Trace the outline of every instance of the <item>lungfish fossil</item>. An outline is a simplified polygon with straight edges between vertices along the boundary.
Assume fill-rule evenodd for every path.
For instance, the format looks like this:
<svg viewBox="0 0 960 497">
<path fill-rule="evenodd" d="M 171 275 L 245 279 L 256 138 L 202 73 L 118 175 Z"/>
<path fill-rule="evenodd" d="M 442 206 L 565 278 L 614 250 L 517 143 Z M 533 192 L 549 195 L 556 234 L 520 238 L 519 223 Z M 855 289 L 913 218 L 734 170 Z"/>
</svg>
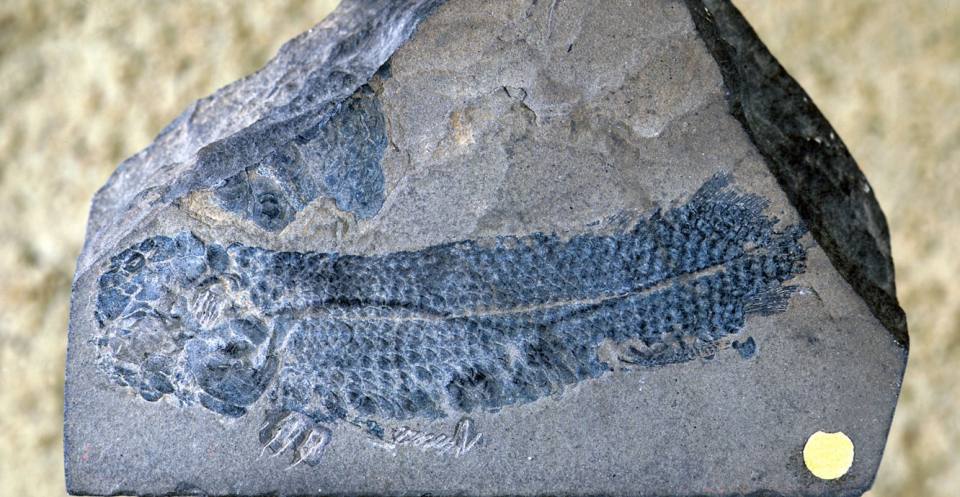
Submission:
<svg viewBox="0 0 960 497">
<path fill-rule="evenodd" d="M 273 454 L 291 453 L 292 463 L 319 464 L 335 424 L 345 422 L 365 427 L 374 436 L 383 436 L 379 423 L 417 418 L 436 419 L 527 404 L 618 368 L 655 367 L 692 360 L 694 353 L 739 333 L 749 315 L 784 311 L 793 287 L 783 284 L 804 270 L 803 229 L 798 225 L 778 227 L 778 219 L 764 215 L 766 200 L 731 188 L 726 174 L 709 179 L 686 203 L 648 214 L 631 226 L 611 234 L 587 232 L 565 237 L 549 234 L 462 241 L 383 255 L 352 255 L 329 252 L 283 252 L 203 240 L 188 232 L 150 237 L 112 257 L 101 275 L 95 314 L 102 332 L 98 340 L 100 368 L 117 384 L 135 389 L 148 402 L 168 396 L 184 406 L 200 406 L 225 417 L 242 417 L 260 399 L 267 405 L 259 443 Z"/>
</svg>

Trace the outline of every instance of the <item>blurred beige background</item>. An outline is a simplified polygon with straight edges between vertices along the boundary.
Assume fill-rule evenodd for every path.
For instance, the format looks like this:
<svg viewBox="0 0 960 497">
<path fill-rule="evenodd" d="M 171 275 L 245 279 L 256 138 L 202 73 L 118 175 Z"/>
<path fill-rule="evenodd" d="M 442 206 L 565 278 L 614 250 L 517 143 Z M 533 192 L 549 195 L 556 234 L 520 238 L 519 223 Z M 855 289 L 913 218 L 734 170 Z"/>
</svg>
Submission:
<svg viewBox="0 0 960 497">
<path fill-rule="evenodd" d="M 0 496 L 57 496 L 63 494 L 61 441 L 63 366 L 71 276 L 82 241 L 90 198 L 119 162 L 147 145 L 155 134 L 190 102 L 258 68 L 289 38 L 318 22 L 336 4 L 334 0 L 215 1 L 75 0 L 3 0 L 0 4 Z M 960 0 L 735 0 L 772 50 L 809 92 L 840 133 L 872 183 L 890 222 L 900 299 L 908 314 L 912 344 L 909 365 L 888 448 L 871 497 L 956 497 L 960 487 L 960 374 L 954 366 L 960 359 L 960 260 L 955 254 L 960 237 Z"/>
</svg>

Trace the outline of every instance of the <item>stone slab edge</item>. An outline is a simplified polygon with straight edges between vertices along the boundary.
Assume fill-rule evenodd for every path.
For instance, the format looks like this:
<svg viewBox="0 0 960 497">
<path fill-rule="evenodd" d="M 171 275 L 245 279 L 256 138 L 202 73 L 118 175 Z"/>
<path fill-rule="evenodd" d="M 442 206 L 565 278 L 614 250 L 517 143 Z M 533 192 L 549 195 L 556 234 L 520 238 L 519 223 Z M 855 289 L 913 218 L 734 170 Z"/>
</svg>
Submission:
<svg viewBox="0 0 960 497">
<path fill-rule="evenodd" d="M 905 315 L 896 298 L 893 265 L 890 255 L 889 232 L 885 217 L 865 177 L 841 139 L 807 94 L 777 61 L 730 0 L 685 0 L 698 31 L 721 70 L 731 114 L 740 121 L 751 140 L 766 160 L 769 169 L 837 270 L 867 304 L 873 314 L 906 350 L 909 340 Z"/>
</svg>

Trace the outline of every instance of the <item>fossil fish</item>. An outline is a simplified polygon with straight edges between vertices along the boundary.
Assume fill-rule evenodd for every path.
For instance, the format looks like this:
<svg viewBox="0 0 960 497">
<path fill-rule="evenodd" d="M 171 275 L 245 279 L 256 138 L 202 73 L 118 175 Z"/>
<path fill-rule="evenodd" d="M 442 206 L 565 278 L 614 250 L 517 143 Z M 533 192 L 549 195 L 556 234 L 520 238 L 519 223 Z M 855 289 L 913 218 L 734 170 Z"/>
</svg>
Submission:
<svg viewBox="0 0 960 497">
<path fill-rule="evenodd" d="M 151 237 L 113 256 L 101 274 L 95 315 L 103 334 L 97 338 L 100 368 L 117 383 L 132 388 L 150 402 L 170 394 L 184 405 L 199 405 L 226 417 L 241 417 L 260 398 L 268 404 L 259 442 L 273 454 L 291 453 L 293 463 L 318 464 L 331 437 L 330 425 L 344 421 L 364 426 L 375 436 L 383 436 L 378 422 L 422 418 L 433 419 L 527 403 L 563 391 L 564 387 L 611 372 L 617 360 L 629 368 L 658 366 L 686 361 L 740 331 L 748 315 L 784 311 L 792 289 L 784 283 L 805 270 L 804 229 L 798 225 L 778 227 L 778 219 L 765 216 L 766 200 L 732 189 L 725 174 L 708 180 L 686 203 L 651 214 L 622 232 L 611 234 L 584 233 L 568 238 L 544 234 L 442 244 L 418 250 L 372 256 L 272 251 L 238 244 L 225 247 L 187 233 Z M 618 351 L 613 359 L 600 353 L 604 346 Z"/>
</svg>

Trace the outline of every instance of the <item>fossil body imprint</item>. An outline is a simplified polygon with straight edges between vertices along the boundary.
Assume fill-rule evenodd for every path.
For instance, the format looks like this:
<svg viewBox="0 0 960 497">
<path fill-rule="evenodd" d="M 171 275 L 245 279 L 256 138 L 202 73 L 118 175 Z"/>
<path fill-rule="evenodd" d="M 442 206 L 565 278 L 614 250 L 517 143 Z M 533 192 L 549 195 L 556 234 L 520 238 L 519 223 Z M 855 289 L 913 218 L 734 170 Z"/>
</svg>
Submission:
<svg viewBox="0 0 960 497">
<path fill-rule="evenodd" d="M 111 257 L 100 276 L 95 315 L 102 334 L 97 340 L 100 368 L 116 383 L 136 390 L 148 402 L 169 396 L 185 406 L 200 406 L 225 417 L 241 417 L 261 398 L 267 405 L 260 443 L 274 454 L 292 452 L 294 463 L 318 464 L 331 437 L 330 425 L 342 422 L 357 424 L 382 437 L 381 422 L 419 418 L 434 419 L 530 403 L 583 380 L 600 377 L 617 366 L 654 367 L 691 360 L 702 350 L 740 332 L 748 315 L 784 311 L 793 289 L 784 283 L 804 271 L 806 253 L 800 242 L 805 230 L 799 226 L 778 226 L 777 219 L 764 215 L 766 200 L 731 188 L 728 175 L 716 175 L 683 204 L 652 213 L 622 232 L 611 234 L 584 233 L 565 238 L 549 234 L 449 243 L 418 250 L 371 256 L 318 252 L 279 252 L 234 243 L 226 246 L 184 232 L 150 237 Z"/>
</svg>

